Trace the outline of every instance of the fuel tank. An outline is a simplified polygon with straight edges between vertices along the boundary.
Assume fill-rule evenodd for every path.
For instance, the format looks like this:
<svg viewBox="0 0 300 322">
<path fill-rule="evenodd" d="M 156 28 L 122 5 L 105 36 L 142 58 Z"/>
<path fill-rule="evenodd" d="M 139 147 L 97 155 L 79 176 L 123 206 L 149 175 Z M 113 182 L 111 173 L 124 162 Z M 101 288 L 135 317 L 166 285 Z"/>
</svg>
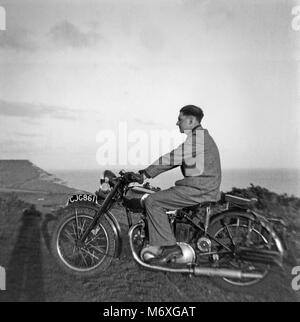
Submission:
<svg viewBox="0 0 300 322">
<path fill-rule="evenodd" d="M 129 187 L 129 188 L 123 198 L 123 205 L 131 210 L 131 211 L 136 212 L 140 212 L 144 210 L 144 200 L 151 194 L 155 193 L 155 191 L 138 186 L 132 186 L 134 187 Z"/>
</svg>

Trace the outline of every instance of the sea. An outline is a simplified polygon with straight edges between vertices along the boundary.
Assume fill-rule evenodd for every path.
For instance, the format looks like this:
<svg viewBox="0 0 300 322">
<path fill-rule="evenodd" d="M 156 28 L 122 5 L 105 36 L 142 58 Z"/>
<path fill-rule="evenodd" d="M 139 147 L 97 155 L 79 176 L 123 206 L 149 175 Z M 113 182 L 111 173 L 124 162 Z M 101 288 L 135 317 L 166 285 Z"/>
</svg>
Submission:
<svg viewBox="0 0 300 322">
<path fill-rule="evenodd" d="M 233 187 L 242 188 L 247 188 L 252 184 L 260 186 L 279 194 L 285 194 L 300 197 L 300 169 L 222 169 L 222 176 L 221 191 L 225 192 L 230 191 Z M 64 181 L 68 186 L 91 192 L 95 192 L 99 187 L 99 181 L 103 176 L 104 168 L 98 168 L 100 169 L 88 170 L 61 170 L 49 169 L 48 171 Z M 175 181 L 181 179 L 182 175 L 179 168 L 175 168 L 162 174 L 155 178 L 150 180 L 150 185 L 164 189 L 165 189 L 173 185 Z M 117 169 L 109 169 L 118 174 L 121 168 Z M 135 169 L 125 169 L 134 171 Z"/>
</svg>

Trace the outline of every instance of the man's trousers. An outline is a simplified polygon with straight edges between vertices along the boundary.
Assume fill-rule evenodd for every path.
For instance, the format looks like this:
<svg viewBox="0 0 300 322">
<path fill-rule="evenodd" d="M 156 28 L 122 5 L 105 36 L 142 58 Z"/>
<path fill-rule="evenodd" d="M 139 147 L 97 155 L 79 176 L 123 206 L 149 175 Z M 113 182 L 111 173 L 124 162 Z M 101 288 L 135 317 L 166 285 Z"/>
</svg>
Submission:
<svg viewBox="0 0 300 322">
<path fill-rule="evenodd" d="M 168 189 L 157 192 L 148 196 L 145 200 L 149 232 L 149 244 L 155 246 L 170 246 L 176 244 L 176 240 L 171 228 L 166 211 L 180 209 L 198 204 L 203 201 L 204 201 L 200 190 L 191 187 L 179 186 L 175 186 Z"/>
</svg>

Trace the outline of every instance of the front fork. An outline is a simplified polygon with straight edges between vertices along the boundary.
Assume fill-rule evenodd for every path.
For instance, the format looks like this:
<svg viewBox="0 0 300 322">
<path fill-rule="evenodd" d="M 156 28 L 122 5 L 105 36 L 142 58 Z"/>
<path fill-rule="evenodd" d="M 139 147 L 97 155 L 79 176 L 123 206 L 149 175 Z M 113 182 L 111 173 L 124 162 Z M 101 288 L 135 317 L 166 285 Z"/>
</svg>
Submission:
<svg viewBox="0 0 300 322">
<path fill-rule="evenodd" d="M 111 203 L 118 190 L 121 183 L 118 181 L 116 185 L 115 185 L 113 189 L 108 195 L 101 206 L 99 210 L 94 217 L 92 221 L 88 227 L 80 238 L 80 242 L 83 243 L 84 243 L 87 237 L 90 233 L 96 226 L 99 220 L 103 214 L 105 214 L 110 207 L 111 205 Z"/>
</svg>

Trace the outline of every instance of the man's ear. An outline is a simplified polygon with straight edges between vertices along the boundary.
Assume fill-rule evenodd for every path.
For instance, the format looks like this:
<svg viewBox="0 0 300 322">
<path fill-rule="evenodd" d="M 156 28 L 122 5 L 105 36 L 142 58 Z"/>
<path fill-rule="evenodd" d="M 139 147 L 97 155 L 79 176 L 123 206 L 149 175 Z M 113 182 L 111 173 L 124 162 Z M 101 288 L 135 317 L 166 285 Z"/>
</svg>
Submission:
<svg viewBox="0 0 300 322">
<path fill-rule="evenodd" d="M 194 122 L 194 118 L 193 117 L 189 117 L 189 125 L 193 125 Z"/>
</svg>

